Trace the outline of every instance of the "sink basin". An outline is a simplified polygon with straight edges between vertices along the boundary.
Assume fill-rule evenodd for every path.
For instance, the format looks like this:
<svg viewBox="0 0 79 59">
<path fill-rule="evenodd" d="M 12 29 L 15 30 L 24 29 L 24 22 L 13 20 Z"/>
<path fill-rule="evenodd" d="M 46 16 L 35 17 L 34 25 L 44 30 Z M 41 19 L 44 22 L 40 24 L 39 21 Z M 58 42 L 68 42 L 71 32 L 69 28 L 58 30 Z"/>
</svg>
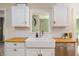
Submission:
<svg viewBox="0 0 79 59">
<path fill-rule="evenodd" d="M 26 42 L 26 46 L 29 47 L 55 47 L 55 40 L 51 40 L 50 38 L 29 38 L 28 42 Z"/>
</svg>

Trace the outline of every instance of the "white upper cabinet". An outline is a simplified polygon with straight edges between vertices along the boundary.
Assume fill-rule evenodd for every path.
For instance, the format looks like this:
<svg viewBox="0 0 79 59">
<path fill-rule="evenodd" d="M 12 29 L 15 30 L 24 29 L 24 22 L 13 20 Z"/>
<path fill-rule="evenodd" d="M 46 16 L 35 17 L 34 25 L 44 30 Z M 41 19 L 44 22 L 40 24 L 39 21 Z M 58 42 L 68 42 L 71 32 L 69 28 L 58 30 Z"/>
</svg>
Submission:
<svg viewBox="0 0 79 59">
<path fill-rule="evenodd" d="M 29 27 L 29 6 L 23 4 L 22 6 L 22 4 L 20 5 L 12 6 L 12 26 L 19 27 Z"/>
<path fill-rule="evenodd" d="M 68 24 L 68 9 L 66 5 L 62 4 L 58 4 L 54 6 L 53 13 L 54 16 L 53 21 L 53 27 L 66 27 Z"/>
</svg>

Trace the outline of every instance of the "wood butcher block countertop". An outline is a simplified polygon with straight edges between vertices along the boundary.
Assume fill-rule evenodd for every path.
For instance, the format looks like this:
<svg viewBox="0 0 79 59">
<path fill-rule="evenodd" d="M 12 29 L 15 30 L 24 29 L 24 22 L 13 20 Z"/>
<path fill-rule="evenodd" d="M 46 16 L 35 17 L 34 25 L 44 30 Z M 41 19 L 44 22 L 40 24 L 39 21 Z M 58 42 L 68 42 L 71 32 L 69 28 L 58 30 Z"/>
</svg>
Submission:
<svg viewBox="0 0 79 59">
<path fill-rule="evenodd" d="M 8 39 L 3 42 L 25 42 L 29 40 L 26 36 L 26 38 L 24 37 L 15 37 Z M 76 40 L 72 39 L 68 39 L 60 38 L 52 38 L 56 41 L 54 42 L 63 43 L 76 43 Z"/>
<path fill-rule="evenodd" d="M 29 38 L 25 37 L 27 38 L 23 37 L 15 37 L 5 40 L 5 42 L 27 42 L 25 41 Z"/>
<path fill-rule="evenodd" d="M 55 40 L 55 42 L 64 43 L 76 43 L 76 40 L 72 39 L 68 39 L 60 38 L 54 38 Z"/>
</svg>

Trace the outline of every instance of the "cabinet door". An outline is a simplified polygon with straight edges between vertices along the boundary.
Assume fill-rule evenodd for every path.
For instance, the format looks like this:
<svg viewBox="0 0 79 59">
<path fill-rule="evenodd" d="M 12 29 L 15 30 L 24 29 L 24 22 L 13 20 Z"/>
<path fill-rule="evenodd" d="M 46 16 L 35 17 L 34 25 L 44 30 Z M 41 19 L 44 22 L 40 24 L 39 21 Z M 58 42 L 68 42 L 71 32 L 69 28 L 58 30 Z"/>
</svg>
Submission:
<svg viewBox="0 0 79 59">
<path fill-rule="evenodd" d="M 55 55 L 58 56 L 66 56 L 67 51 L 66 48 L 65 44 L 63 43 L 56 43 Z"/>
<path fill-rule="evenodd" d="M 68 10 L 67 6 L 66 6 L 63 4 L 56 4 L 58 5 L 54 6 L 54 18 L 53 23 L 53 27 L 63 27 L 67 26 L 68 14 Z"/>
<path fill-rule="evenodd" d="M 54 56 L 55 54 L 55 49 L 26 49 L 26 55 L 29 56 Z"/>
<path fill-rule="evenodd" d="M 66 48 L 67 46 L 67 56 L 75 56 L 75 43 L 67 43 L 66 46 L 67 44 Z"/>
<path fill-rule="evenodd" d="M 29 23 L 29 7 L 23 6 L 13 6 L 12 9 L 12 25 L 15 26 L 19 26 L 28 25 Z"/>
<path fill-rule="evenodd" d="M 56 43 L 55 55 L 58 56 L 63 56 L 65 54 L 61 52 L 64 52 L 62 51 L 63 49 L 63 47 L 61 43 Z"/>
<path fill-rule="evenodd" d="M 42 56 L 55 56 L 55 49 L 41 49 Z"/>
<path fill-rule="evenodd" d="M 38 56 L 38 49 L 28 49 L 27 47 L 26 51 L 26 55 L 29 56 Z"/>
</svg>

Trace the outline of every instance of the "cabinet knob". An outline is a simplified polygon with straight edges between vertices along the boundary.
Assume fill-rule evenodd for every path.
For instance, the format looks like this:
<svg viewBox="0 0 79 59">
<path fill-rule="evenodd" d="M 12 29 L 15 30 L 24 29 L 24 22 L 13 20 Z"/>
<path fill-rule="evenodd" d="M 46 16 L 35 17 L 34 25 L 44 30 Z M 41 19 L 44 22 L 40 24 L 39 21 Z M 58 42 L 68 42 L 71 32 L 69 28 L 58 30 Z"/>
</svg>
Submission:
<svg viewBox="0 0 79 59">
<path fill-rule="evenodd" d="M 53 21 L 54 24 L 57 22 Z"/>
<path fill-rule="evenodd" d="M 25 23 L 26 24 L 27 24 L 26 20 Z"/>
<path fill-rule="evenodd" d="M 13 50 L 16 51 L 16 49 Z"/>
<path fill-rule="evenodd" d="M 15 44 L 14 44 L 15 46 L 17 45 Z"/>
</svg>

